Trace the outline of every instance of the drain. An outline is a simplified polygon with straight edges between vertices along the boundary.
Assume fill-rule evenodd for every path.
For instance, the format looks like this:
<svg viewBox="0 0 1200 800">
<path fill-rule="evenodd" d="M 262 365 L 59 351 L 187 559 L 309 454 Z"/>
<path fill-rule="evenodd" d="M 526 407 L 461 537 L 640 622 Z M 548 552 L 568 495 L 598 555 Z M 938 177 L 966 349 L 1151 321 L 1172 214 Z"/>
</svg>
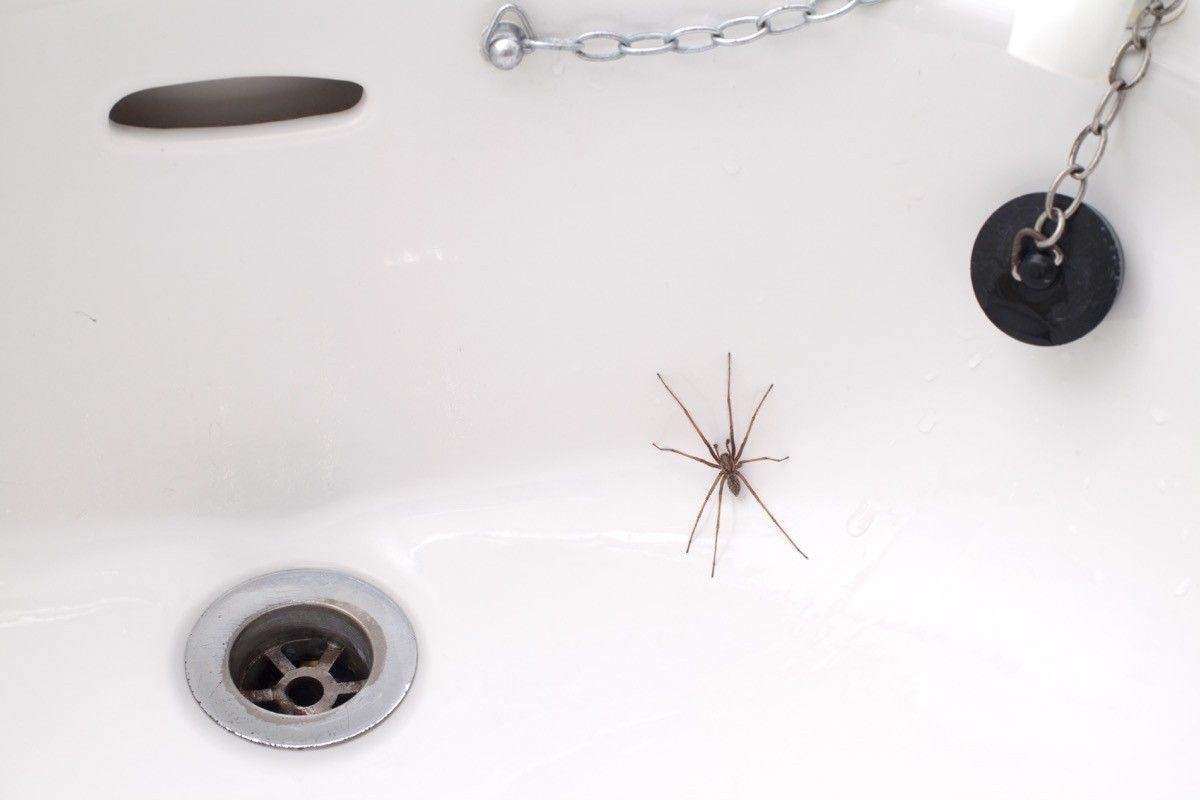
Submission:
<svg viewBox="0 0 1200 800">
<path fill-rule="evenodd" d="M 415 674 L 417 649 L 414 632 L 404 612 L 384 592 L 356 578 L 326 570 L 288 570 L 254 578 L 226 592 L 203 613 L 188 639 L 184 667 L 192 694 L 205 712 L 224 728 L 254 742 L 288 748 L 316 747 L 336 743 L 360 734 L 382 721 L 403 700 Z"/>
<path fill-rule="evenodd" d="M 229 668 L 234 684 L 249 701 L 262 708 L 289 715 L 311 715 L 325 712 L 345 702 L 360 692 L 369 676 L 375 653 L 369 635 L 349 616 L 331 607 L 303 604 L 286 606 L 268 612 L 250 622 L 236 637 L 230 649 Z"/>
</svg>

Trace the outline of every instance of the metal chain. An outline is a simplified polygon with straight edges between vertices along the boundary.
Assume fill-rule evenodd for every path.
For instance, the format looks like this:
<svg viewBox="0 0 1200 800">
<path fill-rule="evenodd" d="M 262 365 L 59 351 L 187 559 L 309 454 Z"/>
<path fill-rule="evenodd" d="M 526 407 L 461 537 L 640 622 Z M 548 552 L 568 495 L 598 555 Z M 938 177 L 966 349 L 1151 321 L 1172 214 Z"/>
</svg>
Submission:
<svg viewBox="0 0 1200 800">
<path fill-rule="evenodd" d="M 1020 282 L 1018 253 L 1022 239 L 1031 238 L 1039 249 L 1052 251 L 1060 264 L 1063 256 L 1058 244 L 1066 231 L 1068 220 L 1079 210 L 1086 192 L 1089 179 L 1101 162 L 1107 146 L 1110 128 L 1121 111 L 1126 93 L 1141 82 L 1145 76 L 1151 61 L 1151 42 L 1166 16 L 1178 9 L 1185 0 L 1152 0 L 1136 15 L 1130 38 L 1120 46 L 1111 64 L 1108 75 L 1108 87 L 1091 120 L 1080 132 L 1070 148 L 1066 167 L 1054 178 L 1046 195 L 1043 210 L 1032 227 L 1020 230 L 1015 238 L 1012 276 Z M 1075 196 L 1065 210 L 1054 205 L 1057 194 L 1069 178 L 1078 184 Z M 1097 139 L 1086 163 L 1081 162 L 1081 152 L 1089 138 Z M 1052 220 L 1055 226 L 1049 235 L 1043 229 Z M 1137 65 L 1132 75 L 1122 76 L 1128 70 L 1127 65 Z"/>
<path fill-rule="evenodd" d="M 605 30 L 590 31 L 571 38 L 541 38 L 536 35 L 526 13 L 517 4 L 506 4 L 499 9 L 482 37 L 482 49 L 485 60 L 502 69 L 511 69 L 519 63 L 524 54 L 536 50 L 555 50 L 571 52 L 583 60 L 594 62 L 614 61 L 629 56 L 643 56 L 667 53 L 690 54 L 704 52 L 715 48 L 745 45 L 767 36 L 791 33 L 809 24 L 831 20 L 861 6 L 875 5 L 883 0 L 806 0 L 806 2 L 778 5 L 760 14 L 734 17 L 716 25 L 692 25 L 677 28 L 669 32 L 646 32 L 627 35 Z"/>
</svg>

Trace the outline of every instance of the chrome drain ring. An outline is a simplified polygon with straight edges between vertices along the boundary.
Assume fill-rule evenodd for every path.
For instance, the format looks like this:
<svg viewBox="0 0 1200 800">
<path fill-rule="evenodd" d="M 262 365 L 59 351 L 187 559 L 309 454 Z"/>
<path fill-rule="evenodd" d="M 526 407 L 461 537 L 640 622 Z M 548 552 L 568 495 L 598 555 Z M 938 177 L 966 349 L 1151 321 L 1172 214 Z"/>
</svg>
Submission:
<svg viewBox="0 0 1200 800">
<path fill-rule="evenodd" d="M 190 690 L 202 709 L 218 724 L 241 737 L 262 744 L 286 748 L 320 747 L 349 739 L 374 727 L 395 709 L 410 688 L 416 670 L 417 644 L 412 626 L 402 609 L 381 590 L 359 579 L 334 571 L 301 569 L 272 573 L 251 579 L 226 592 L 209 606 L 191 631 L 185 650 L 185 671 Z"/>
</svg>

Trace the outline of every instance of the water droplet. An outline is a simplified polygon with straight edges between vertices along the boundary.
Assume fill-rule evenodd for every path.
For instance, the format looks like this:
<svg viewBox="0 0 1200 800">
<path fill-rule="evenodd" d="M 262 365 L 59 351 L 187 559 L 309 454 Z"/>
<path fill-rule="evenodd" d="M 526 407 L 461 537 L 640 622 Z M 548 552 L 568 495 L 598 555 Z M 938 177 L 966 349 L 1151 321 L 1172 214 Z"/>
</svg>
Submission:
<svg viewBox="0 0 1200 800">
<path fill-rule="evenodd" d="M 925 416 L 918 424 L 918 429 L 921 434 L 930 434 L 939 421 L 939 417 L 932 413 Z"/>
<path fill-rule="evenodd" d="M 1185 578 L 1174 588 L 1174 595 L 1178 597 L 1186 596 L 1190 591 L 1192 580 L 1190 576 Z"/>
<path fill-rule="evenodd" d="M 1158 406 L 1153 406 L 1150 410 L 1151 417 L 1155 424 L 1162 425 L 1169 421 L 1169 416 L 1166 410 Z"/>
<path fill-rule="evenodd" d="M 973 370 L 977 368 L 982 362 L 983 358 L 982 354 L 976 353 L 970 357 L 967 363 L 968 368 Z"/>
<path fill-rule="evenodd" d="M 401 257 L 402 263 L 413 264 L 420 262 L 420 256 L 417 252 L 411 251 L 405 251 Z"/>
<path fill-rule="evenodd" d="M 559 61 L 555 61 L 551 67 L 552 74 L 556 76 L 560 76 L 564 74 L 565 70 L 565 63 L 561 60 L 557 60 Z"/>
<path fill-rule="evenodd" d="M 740 173 L 742 169 L 741 165 L 737 163 L 727 163 L 724 167 L 726 173 L 731 176 L 734 176 Z"/>
<path fill-rule="evenodd" d="M 928 383 L 933 381 L 937 379 L 939 373 L 933 372 L 928 372 L 924 377 L 924 381 Z"/>
<path fill-rule="evenodd" d="M 865 534 L 872 525 L 877 513 L 874 503 L 870 500 L 863 500 L 848 520 L 846 526 L 847 533 L 852 537 L 857 538 Z"/>
</svg>

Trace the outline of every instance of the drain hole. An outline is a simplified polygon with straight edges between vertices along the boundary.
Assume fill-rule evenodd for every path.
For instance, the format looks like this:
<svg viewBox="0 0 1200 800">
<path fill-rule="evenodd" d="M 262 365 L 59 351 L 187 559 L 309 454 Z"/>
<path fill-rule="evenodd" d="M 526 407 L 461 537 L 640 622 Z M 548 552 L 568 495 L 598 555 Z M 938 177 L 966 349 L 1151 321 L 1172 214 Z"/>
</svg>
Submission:
<svg viewBox="0 0 1200 800">
<path fill-rule="evenodd" d="M 360 691 L 371 672 L 374 656 L 369 637 L 355 621 L 338 609 L 319 605 L 292 605 L 270 611 L 253 620 L 236 636 L 229 653 L 229 670 L 235 684 L 247 700 L 263 709 L 281 714 L 302 715 L 319 714 L 346 703 Z"/>
<path fill-rule="evenodd" d="M 321 700 L 324 694 L 324 685 L 315 678 L 302 676 L 291 681 L 285 689 L 285 694 L 292 702 L 301 707 L 307 707 L 312 706 Z"/>
<path fill-rule="evenodd" d="M 411 622 L 395 601 L 378 588 L 356 577 L 328 570 L 292 569 L 254 577 L 232 588 L 213 601 L 200 616 L 187 639 L 183 662 L 188 686 L 199 707 L 220 726 L 246 740 L 276 747 L 304 749 L 331 745 L 367 732 L 391 714 L 409 691 L 416 673 L 418 648 Z"/>
<path fill-rule="evenodd" d="M 111 107 L 109 117 L 112 122 L 127 126 L 155 129 L 222 127 L 274 122 L 345 111 L 357 105 L 363 97 L 364 89 L 360 84 L 348 81 L 322 78 L 287 76 L 256 76 L 200 81 L 149 88 L 126 95 Z"/>
</svg>

